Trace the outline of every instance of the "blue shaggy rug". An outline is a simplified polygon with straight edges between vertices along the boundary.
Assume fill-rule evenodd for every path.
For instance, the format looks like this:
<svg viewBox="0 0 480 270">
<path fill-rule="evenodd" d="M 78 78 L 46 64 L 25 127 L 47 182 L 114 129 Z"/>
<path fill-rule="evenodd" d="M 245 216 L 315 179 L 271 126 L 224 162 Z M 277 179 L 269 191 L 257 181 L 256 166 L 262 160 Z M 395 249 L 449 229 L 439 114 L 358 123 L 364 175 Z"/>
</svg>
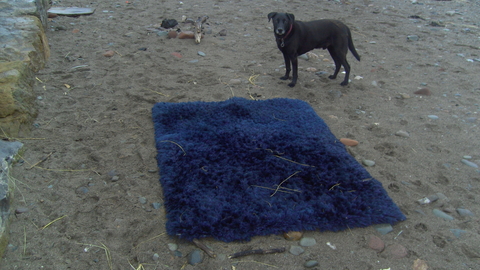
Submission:
<svg viewBox="0 0 480 270">
<path fill-rule="evenodd" d="M 380 182 L 375 179 L 347 152 L 345 147 L 330 131 L 326 124 L 306 102 L 290 99 L 274 99 L 262 101 L 254 101 L 241 98 L 233 98 L 222 102 L 157 103 L 152 110 L 155 132 L 158 166 L 159 166 L 167 216 L 167 233 L 189 240 L 210 236 L 223 241 L 246 240 L 258 235 L 278 234 L 289 231 L 320 230 L 340 231 L 347 228 L 362 227 L 383 223 L 393 224 L 406 218 L 384 190 Z"/>
</svg>

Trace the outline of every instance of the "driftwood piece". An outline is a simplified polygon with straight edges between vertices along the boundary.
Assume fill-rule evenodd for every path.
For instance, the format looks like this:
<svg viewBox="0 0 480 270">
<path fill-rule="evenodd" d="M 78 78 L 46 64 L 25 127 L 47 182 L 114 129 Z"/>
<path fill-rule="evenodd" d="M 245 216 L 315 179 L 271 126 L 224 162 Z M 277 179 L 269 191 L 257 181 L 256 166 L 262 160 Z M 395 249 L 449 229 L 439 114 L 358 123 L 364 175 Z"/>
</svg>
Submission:
<svg viewBox="0 0 480 270">
<path fill-rule="evenodd" d="M 209 256 L 215 259 L 216 255 L 213 250 L 212 250 L 204 244 L 197 239 L 193 239 L 193 243 L 199 248 L 203 250 Z"/>
<path fill-rule="evenodd" d="M 196 20 L 194 25 L 195 29 L 194 33 L 195 39 L 195 43 L 199 44 L 201 40 L 203 33 L 203 25 L 209 17 L 205 15 L 206 16 L 200 17 Z"/>
<path fill-rule="evenodd" d="M 261 249 L 249 250 L 236 253 L 229 255 L 228 257 L 231 259 L 239 257 L 257 254 L 264 254 L 281 253 L 285 252 L 286 248 L 284 247 L 280 247 L 282 248 L 265 249 Z"/>
</svg>

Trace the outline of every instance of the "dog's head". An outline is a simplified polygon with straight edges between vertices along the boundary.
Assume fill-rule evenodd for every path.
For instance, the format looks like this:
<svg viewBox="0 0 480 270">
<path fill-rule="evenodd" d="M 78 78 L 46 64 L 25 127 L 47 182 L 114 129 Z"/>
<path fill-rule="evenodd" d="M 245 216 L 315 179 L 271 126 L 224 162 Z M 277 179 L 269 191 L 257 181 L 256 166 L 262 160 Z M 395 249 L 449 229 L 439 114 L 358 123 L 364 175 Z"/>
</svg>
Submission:
<svg viewBox="0 0 480 270">
<path fill-rule="evenodd" d="M 293 23 L 295 19 L 294 15 L 290 13 L 282 13 L 272 12 L 268 14 L 268 21 L 272 20 L 274 27 L 274 33 L 280 36 L 285 35 L 290 28 L 290 27 Z"/>
</svg>

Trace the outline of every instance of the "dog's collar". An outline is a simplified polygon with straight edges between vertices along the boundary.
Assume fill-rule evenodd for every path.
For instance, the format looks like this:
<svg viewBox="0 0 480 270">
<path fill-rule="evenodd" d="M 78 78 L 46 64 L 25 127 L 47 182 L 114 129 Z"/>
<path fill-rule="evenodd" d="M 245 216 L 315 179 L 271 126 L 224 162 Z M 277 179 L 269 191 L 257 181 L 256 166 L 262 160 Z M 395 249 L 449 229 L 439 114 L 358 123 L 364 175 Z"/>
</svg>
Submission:
<svg viewBox="0 0 480 270">
<path fill-rule="evenodd" d="M 287 33 L 281 38 L 280 37 L 281 42 L 280 46 L 283 47 L 285 46 L 284 41 L 288 36 L 291 32 L 293 28 L 293 22 L 290 26 L 290 27 Z"/>
</svg>

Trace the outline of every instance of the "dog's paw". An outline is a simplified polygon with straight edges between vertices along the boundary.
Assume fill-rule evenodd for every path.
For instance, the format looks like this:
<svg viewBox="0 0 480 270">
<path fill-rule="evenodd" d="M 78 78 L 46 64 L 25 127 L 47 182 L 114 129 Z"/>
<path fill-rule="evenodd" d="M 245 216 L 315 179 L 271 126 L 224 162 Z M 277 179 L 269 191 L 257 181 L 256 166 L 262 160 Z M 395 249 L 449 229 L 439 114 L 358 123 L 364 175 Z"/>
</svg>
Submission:
<svg viewBox="0 0 480 270">
<path fill-rule="evenodd" d="M 297 84 L 293 82 L 292 82 L 288 84 L 289 87 L 293 87 Z"/>
<path fill-rule="evenodd" d="M 348 81 L 344 81 L 339 85 L 344 86 L 348 85 Z"/>
<path fill-rule="evenodd" d="M 332 79 L 336 79 L 336 76 L 335 75 L 331 75 L 327 78 Z"/>
<path fill-rule="evenodd" d="M 286 80 L 290 78 L 287 76 L 283 76 L 279 78 L 282 80 Z"/>
</svg>

